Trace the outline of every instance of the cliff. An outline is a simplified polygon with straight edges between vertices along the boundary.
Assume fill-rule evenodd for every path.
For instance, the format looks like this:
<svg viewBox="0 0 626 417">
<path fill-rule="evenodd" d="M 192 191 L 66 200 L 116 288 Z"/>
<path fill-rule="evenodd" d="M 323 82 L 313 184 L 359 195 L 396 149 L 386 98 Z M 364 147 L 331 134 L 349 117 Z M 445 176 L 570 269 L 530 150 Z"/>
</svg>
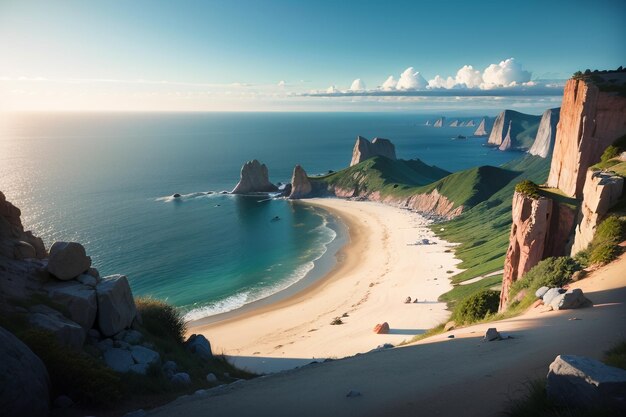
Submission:
<svg viewBox="0 0 626 417">
<path fill-rule="evenodd" d="M 574 223 L 576 213 L 575 209 L 565 204 L 559 203 L 553 199 L 544 197 L 531 197 L 520 191 L 516 191 L 513 197 L 512 212 L 512 224 L 509 239 L 509 246 L 506 253 L 500 300 L 500 311 L 506 309 L 510 288 L 513 283 L 518 280 L 536 264 L 547 257 L 564 255 L 565 251 Z"/>
<path fill-rule="evenodd" d="M 396 159 L 395 147 L 389 139 L 375 138 L 370 142 L 365 138 L 361 136 L 358 136 L 354 146 L 350 166 L 353 166 L 363 161 L 376 156 L 383 156 L 393 160 Z"/>
<path fill-rule="evenodd" d="M 589 79 L 569 79 L 565 85 L 564 94 L 557 131 L 550 173 L 547 184 L 549 187 L 558 188 L 570 196 L 581 198 L 587 171 L 590 166 L 598 162 L 604 150 L 619 137 L 626 134 L 626 97 L 613 92 L 603 91 Z"/>
<path fill-rule="evenodd" d="M 552 154 L 556 137 L 557 125 L 559 121 L 560 108 L 555 108 L 553 109 L 549 109 L 544 112 L 541 119 L 535 140 L 528 152 L 532 155 L 536 155 L 545 158 Z"/>
<path fill-rule="evenodd" d="M 490 145 L 499 147 L 499 149 L 504 151 L 511 150 L 528 150 L 532 145 L 538 129 L 541 117 L 526 114 L 511 110 L 505 110 L 498 115 L 495 121 L 487 143 Z"/>
<path fill-rule="evenodd" d="M 582 250 L 586 249 L 592 240 L 597 226 L 607 213 L 611 207 L 615 205 L 622 197 L 624 186 L 624 178 L 620 176 L 607 172 L 594 171 L 588 170 L 583 190 L 583 199 L 578 222 L 576 226 L 574 241 L 571 252 L 572 256 Z"/>
<path fill-rule="evenodd" d="M 312 190 L 312 186 L 310 180 L 309 180 L 305 170 L 299 165 L 296 165 L 294 168 L 291 181 L 291 192 L 288 197 L 291 199 L 298 199 L 306 197 L 311 195 Z"/>
<path fill-rule="evenodd" d="M 477 128 L 474 133 L 474 136 L 478 136 L 480 137 L 489 135 L 490 130 L 492 126 L 487 126 L 490 124 L 489 123 L 486 117 L 484 117 Z"/>
<path fill-rule="evenodd" d="M 437 119 L 433 125 L 433 127 L 435 127 L 440 128 L 444 126 L 445 122 L 445 117 L 440 117 L 442 118 Z"/>
<path fill-rule="evenodd" d="M 259 193 L 272 192 L 279 191 L 277 187 L 269 181 L 268 169 L 265 164 L 261 164 L 257 159 L 246 162 L 242 167 L 240 176 L 240 180 L 232 191 L 232 194 L 238 194 Z"/>
</svg>

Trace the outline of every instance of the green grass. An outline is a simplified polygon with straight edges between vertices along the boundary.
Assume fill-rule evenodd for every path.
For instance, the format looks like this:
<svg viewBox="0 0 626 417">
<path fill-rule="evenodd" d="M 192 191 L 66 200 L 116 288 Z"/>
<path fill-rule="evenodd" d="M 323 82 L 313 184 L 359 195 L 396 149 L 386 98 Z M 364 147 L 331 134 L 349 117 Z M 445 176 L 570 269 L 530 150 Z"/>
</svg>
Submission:
<svg viewBox="0 0 626 417">
<path fill-rule="evenodd" d="M 464 285 L 457 284 L 453 289 L 443 294 L 439 297 L 439 301 L 447 302 L 451 308 L 457 301 L 465 298 L 479 291 L 492 288 L 492 287 L 501 285 L 502 279 L 502 274 L 484 278 L 479 281 L 470 284 Z"/>
<path fill-rule="evenodd" d="M 516 172 L 516 176 L 511 179 L 500 189 L 484 201 L 479 203 L 465 212 L 460 216 L 450 221 L 433 225 L 432 229 L 437 235 L 446 240 L 461 243 L 455 250 L 456 257 L 462 260 L 458 267 L 466 270 L 452 277 L 452 282 L 457 283 L 501 269 L 504 263 L 504 259 L 508 245 L 511 221 L 512 198 L 516 184 L 523 180 L 528 179 L 536 183 L 544 183 L 547 179 L 551 160 L 529 155 L 525 155 L 503 166 L 506 170 Z"/>
<path fill-rule="evenodd" d="M 482 289 L 459 301 L 455 307 L 452 314 L 452 319 L 459 325 L 464 325 L 474 323 L 478 321 L 483 320 L 489 316 L 495 314 L 498 310 L 500 298 L 500 292 L 487 289 Z"/>
</svg>

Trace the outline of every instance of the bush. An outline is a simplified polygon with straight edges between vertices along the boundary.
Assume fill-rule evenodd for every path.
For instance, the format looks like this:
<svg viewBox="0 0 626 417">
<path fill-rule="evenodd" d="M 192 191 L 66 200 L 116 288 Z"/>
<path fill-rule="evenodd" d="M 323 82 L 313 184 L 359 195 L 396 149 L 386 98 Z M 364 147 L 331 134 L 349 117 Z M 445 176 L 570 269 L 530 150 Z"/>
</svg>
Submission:
<svg viewBox="0 0 626 417">
<path fill-rule="evenodd" d="M 626 341 L 623 341 L 618 344 L 605 353 L 605 363 L 608 365 L 624 369 L 626 369 Z"/>
<path fill-rule="evenodd" d="M 455 308 L 453 314 L 453 320 L 459 324 L 467 324 L 484 319 L 487 315 L 498 312 L 500 297 L 499 292 L 491 290 L 482 290 L 462 300 Z"/>
<path fill-rule="evenodd" d="M 181 315 L 175 307 L 164 302 L 151 298 L 141 297 L 136 299 L 137 308 L 142 320 L 142 326 L 153 335 L 165 340 L 174 340 L 181 344 L 184 342 L 186 330 L 186 323 Z"/>
<path fill-rule="evenodd" d="M 512 285 L 510 298 L 523 289 L 528 288 L 532 294 L 539 288 L 543 286 L 552 287 L 561 287 L 569 281 L 574 272 L 580 269 L 580 265 L 573 259 L 569 257 L 550 257 L 541 261 L 527 272 L 523 277 Z"/>
<path fill-rule="evenodd" d="M 625 231 L 624 222 L 619 218 L 615 216 L 609 216 L 599 225 L 589 248 L 589 260 L 590 264 L 605 264 L 610 262 L 618 256 L 620 251 L 618 245 L 624 238 Z"/>
<path fill-rule="evenodd" d="M 611 145 L 604 151 L 601 157 L 601 162 L 606 162 L 618 156 L 619 156 L 620 152 L 618 148 L 615 146 Z"/>
<path fill-rule="evenodd" d="M 533 182 L 529 180 L 525 180 L 518 183 L 515 187 L 515 191 L 523 194 L 529 197 L 534 198 L 538 198 L 540 197 L 539 193 L 539 189 L 538 185 Z"/>
<path fill-rule="evenodd" d="M 69 396 L 76 401 L 89 405 L 112 406 L 122 398 L 122 393 L 120 389 L 120 378 L 116 373 L 94 358 L 82 352 L 69 350 L 59 344 L 54 336 L 47 331 L 30 329 L 19 334 L 20 339 L 44 362 L 49 373 L 54 397 L 63 394 Z"/>
</svg>

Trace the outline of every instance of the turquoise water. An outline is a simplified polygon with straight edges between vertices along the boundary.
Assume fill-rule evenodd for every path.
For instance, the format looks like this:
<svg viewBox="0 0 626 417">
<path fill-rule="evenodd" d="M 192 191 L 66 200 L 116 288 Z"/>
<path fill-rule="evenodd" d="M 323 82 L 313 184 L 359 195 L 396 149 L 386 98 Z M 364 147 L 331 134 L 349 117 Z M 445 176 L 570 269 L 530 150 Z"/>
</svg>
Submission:
<svg viewBox="0 0 626 417">
<path fill-rule="evenodd" d="M 452 171 L 484 164 L 499 165 L 517 156 L 483 147 L 484 139 L 450 140 L 454 135 L 470 135 L 474 128 L 433 128 L 422 125 L 432 115 L 373 113 L 143 113 L 105 114 L 28 114 L 0 116 L 0 190 L 22 210 L 24 225 L 43 238 L 48 245 L 57 240 L 82 241 L 101 274 L 126 273 L 135 295 L 150 295 L 164 299 L 182 308 L 191 318 L 228 311 L 281 290 L 302 278 L 325 252 L 342 228 L 327 212 L 301 203 L 217 194 L 205 195 L 207 191 L 231 190 L 238 180 L 240 167 L 246 160 L 257 158 L 268 165 L 272 182 L 289 181 L 294 164 L 302 164 L 310 175 L 348 166 L 355 135 L 388 137 L 395 143 L 400 158 L 416 158 Z M 174 193 L 184 194 L 179 202 L 167 197 Z M 282 220 L 270 221 L 276 215 Z"/>
</svg>

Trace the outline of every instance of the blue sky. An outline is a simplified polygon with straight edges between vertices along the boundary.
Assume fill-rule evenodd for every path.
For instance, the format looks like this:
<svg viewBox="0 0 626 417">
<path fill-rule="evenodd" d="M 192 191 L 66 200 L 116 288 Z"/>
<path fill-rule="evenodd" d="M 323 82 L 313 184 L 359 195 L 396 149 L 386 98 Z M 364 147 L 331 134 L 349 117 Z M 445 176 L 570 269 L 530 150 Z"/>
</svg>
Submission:
<svg viewBox="0 0 626 417">
<path fill-rule="evenodd" d="M 479 71 L 512 57 L 532 80 L 568 78 L 575 70 L 590 68 L 606 69 L 626 65 L 626 1 L 570 1 L 426 2 L 410 1 L 177 1 L 0 1 L 0 56 L 4 57 L 0 70 L 0 92 L 5 92 L 5 108 L 82 107 L 87 100 L 94 109 L 120 106 L 125 109 L 215 110 L 219 108 L 253 110 L 264 107 L 314 109 L 321 101 L 299 95 L 336 86 L 338 90 L 350 88 L 355 79 L 361 79 L 370 90 L 379 86 L 391 75 L 398 79 L 403 71 L 412 66 L 427 82 L 437 76 L 454 78 L 457 70 L 467 64 Z M 181 105 L 160 96 L 191 92 L 212 97 Z M 344 100 L 340 108 L 351 107 L 345 99 L 328 97 L 326 101 Z M 66 98 L 55 100 L 51 97 L 64 93 Z M 363 106 L 365 98 L 352 106 Z"/>
</svg>

